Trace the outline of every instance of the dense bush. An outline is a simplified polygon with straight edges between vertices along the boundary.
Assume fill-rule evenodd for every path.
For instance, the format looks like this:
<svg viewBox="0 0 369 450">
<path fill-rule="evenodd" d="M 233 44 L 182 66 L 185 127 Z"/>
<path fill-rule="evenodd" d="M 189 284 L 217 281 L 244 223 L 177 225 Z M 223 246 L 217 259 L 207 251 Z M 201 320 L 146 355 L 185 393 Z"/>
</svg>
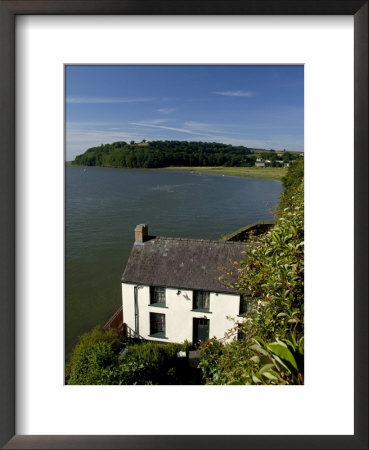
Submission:
<svg viewBox="0 0 369 450">
<path fill-rule="evenodd" d="M 289 194 L 290 189 L 299 185 L 304 178 L 304 158 L 300 158 L 295 160 L 288 170 L 286 175 L 282 178 L 282 182 L 284 189 L 282 196 L 282 203 L 283 201 L 283 197 Z"/>
<path fill-rule="evenodd" d="M 258 374 L 262 370 L 269 374 L 268 369 L 263 368 L 266 363 L 258 358 L 258 352 L 268 352 L 269 364 L 274 364 L 279 355 L 273 355 L 273 350 L 286 346 L 291 350 L 293 345 L 303 354 L 304 310 L 304 204 L 303 161 L 298 161 L 290 167 L 289 172 L 284 182 L 285 187 L 277 212 L 276 220 L 272 229 L 263 235 L 251 238 L 244 260 L 236 263 L 233 270 L 223 277 L 223 281 L 236 288 L 251 304 L 244 320 L 235 325 L 234 334 L 242 333 L 243 339 L 226 345 L 210 341 L 205 343 L 201 352 L 200 366 L 207 383 L 216 384 L 250 384 L 266 382 L 265 377 L 258 378 Z M 300 363 L 299 374 L 284 374 L 280 365 L 280 377 L 272 380 L 274 384 L 299 383 L 303 380 L 303 371 Z"/>
<path fill-rule="evenodd" d="M 114 353 L 118 353 L 122 346 L 123 342 L 120 336 L 115 333 L 111 330 L 103 331 L 100 326 L 96 326 L 90 331 L 79 336 L 78 342 L 72 351 L 69 361 L 66 365 L 65 372 L 66 380 L 68 380 L 73 369 L 81 357 L 81 354 L 86 350 L 87 350 L 95 344 L 102 342 L 106 342 L 111 344 L 111 348 Z"/>
<path fill-rule="evenodd" d="M 117 384 L 119 378 L 118 361 L 116 353 L 112 350 L 112 343 L 102 341 L 91 345 L 90 347 L 80 352 L 78 360 L 75 363 L 71 371 L 70 377 L 68 381 L 68 385 L 102 385 Z"/>
<path fill-rule="evenodd" d="M 248 361 L 252 355 L 250 349 L 239 341 L 234 341 L 225 345 L 219 340 L 212 338 L 203 344 L 200 351 L 200 357 L 199 368 L 202 372 L 202 374 L 205 384 L 248 384 L 252 383 L 252 378 Z"/>
<path fill-rule="evenodd" d="M 103 332 L 97 327 L 90 332 L 80 337 L 79 342 L 73 351 L 72 359 L 68 366 L 68 376 L 67 381 L 69 385 L 108 384 L 118 384 L 123 385 L 144 384 L 148 385 L 159 384 L 187 384 L 190 380 L 190 374 L 188 368 L 187 361 L 177 358 L 177 353 L 187 348 L 187 344 L 161 344 L 146 342 L 126 345 L 125 349 L 121 352 L 123 343 L 112 331 Z"/>
<path fill-rule="evenodd" d="M 178 373 L 179 366 L 177 357 L 177 353 L 183 348 L 178 344 L 168 344 L 162 345 L 149 342 L 129 346 L 127 351 L 123 356 L 120 362 L 119 384 L 179 384 L 180 373 Z"/>
<path fill-rule="evenodd" d="M 284 338 L 290 332 L 296 333 L 297 338 L 303 332 L 304 288 L 304 217 L 303 184 L 292 188 L 289 198 L 293 203 L 282 210 L 272 230 L 259 238 L 253 245 L 251 244 L 247 253 L 247 261 L 241 261 L 236 271 L 237 279 L 234 284 L 237 288 L 251 303 L 251 311 L 247 315 L 248 321 L 243 330 L 247 339 L 256 335 L 268 341 L 277 338 Z"/>
</svg>

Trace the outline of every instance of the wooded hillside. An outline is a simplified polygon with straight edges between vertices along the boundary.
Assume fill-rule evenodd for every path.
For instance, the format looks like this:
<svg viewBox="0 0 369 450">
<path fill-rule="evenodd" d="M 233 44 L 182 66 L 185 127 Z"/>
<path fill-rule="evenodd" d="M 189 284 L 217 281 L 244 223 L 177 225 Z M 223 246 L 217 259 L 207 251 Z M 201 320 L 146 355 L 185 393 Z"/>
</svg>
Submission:
<svg viewBox="0 0 369 450">
<path fill-rule="evenodd" d="M 170 166 L 226 166 L 253 167 L 259 155 L 258 151 L 242 146 L 235 146 L 217 143 L 178 141 L 155 141 L 136 143 L 127 143 L 122 141 L 91 148 L 84 153 L 76 157 L 72 164 L 90 166 L 105 166 L 135 168 L 160 168 Z M 284 151 L 278 152 L 272 150 L 266 153 L 262 152 L 263 158 L 268 157 L 274 164 L 278 157 L 286 163 L 299 157 L 297 153 Z"/>
</svg>

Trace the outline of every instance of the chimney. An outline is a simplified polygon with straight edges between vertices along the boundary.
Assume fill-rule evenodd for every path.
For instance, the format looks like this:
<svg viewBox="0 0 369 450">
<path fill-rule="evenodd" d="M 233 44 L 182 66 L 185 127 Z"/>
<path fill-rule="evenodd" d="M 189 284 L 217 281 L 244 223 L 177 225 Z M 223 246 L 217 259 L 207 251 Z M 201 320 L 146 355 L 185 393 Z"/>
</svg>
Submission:
<svg viewBox="0 0 369 450">
<path fill-rule="evenodd" d="M 138 225 L 137 225 L 134 231 L 135 231 L 135 242 L 138 243 L 143 243 L 147 239 L 148 233 L 148 226 L 144 224 L 140 224 Z"/>
</svg>

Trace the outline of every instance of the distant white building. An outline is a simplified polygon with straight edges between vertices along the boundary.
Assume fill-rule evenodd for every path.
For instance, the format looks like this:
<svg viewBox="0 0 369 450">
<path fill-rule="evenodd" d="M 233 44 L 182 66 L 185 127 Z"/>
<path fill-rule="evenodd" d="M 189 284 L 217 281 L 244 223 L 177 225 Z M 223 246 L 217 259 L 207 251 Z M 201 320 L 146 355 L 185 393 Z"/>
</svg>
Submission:
<svg viewBox="0 0 369 450">
<path fill-rule="evenodd" d="M 255 162 L 255 167 L 265 167 L 265 162 Z"/>
<path fill-rule="evenodd" d="M 181 342 L 185 340 L 194 343 L 213 337 L 223 338 L 226 332 L 235 325 L 231 317 L 243 320 L 241 315 L 246 312 L 247 304 L 235 290 L 222 283 L 219 278 L 234 262 L 245 258 L 246 244 L 238 242 L 226 242 L 176 238 L 154 237 L 148 235 L 147 225 L 138 225 L 135 229 L 135 242 L 121 280 L 122 284 L 123 317 L 127 335 L 131 337 L 161 342 Z"/>
</svg>

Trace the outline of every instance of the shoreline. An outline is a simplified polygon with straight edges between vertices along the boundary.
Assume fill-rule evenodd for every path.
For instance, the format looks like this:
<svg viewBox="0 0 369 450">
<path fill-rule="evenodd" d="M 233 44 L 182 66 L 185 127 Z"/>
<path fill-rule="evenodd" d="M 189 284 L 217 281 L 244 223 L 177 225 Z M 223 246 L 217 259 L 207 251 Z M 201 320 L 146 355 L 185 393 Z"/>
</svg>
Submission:
<svg viewBox="0 0 369 450">
<path fill-rule="evenodd" d="M 235 177 L 242 178 L 267 179 L 274 181 L 281 181 L 287 172 L 287 169 L 281 168 L 266 168 L 244 167 L 227 167 L 219 166 L 191 167 L 169 166 L 170 167 L 160 168 L 160 170 L 171 171 L 191 172 L 210 175 Z"/>
<path fill-rule="evenodd" d="M 86 167 L 109 168 L 121 169 L 138 170 L 159 170 L 168 171 L 191 172 L 195 173 L 219 176 L 226 176 L 244 178 L 265 179 L 280 182 L 287 172 L 288 168 L 275 168 L 237 167 L 211 166 L 200 167 L 196 166 L 193 167 L 189 166 L 172 166 L 157 168 L 133 168 L 117 166 L 93 166 L 75 165 L 67 162 L 65 165 L 69 167 Z"/>
</svg>

